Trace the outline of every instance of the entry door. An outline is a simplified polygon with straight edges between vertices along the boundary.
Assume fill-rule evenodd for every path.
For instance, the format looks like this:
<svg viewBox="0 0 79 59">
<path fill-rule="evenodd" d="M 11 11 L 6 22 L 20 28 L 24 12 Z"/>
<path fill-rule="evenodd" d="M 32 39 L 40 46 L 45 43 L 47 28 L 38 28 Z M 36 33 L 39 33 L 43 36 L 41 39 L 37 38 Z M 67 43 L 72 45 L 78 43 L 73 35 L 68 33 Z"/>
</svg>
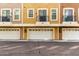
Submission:
<svg viewBox="0 0 79 59">
<path fill-rule="evenodd" d="M 39 21 L 42 22 L 46 22 L 47 20 L 47 10 L 39 10 Z"/>
<path fill-rule="evenodd" d="M 2 22 L 10 22 L 11 18 L 11 11 L 8 9 L 2 9 Z"/>
</svg>

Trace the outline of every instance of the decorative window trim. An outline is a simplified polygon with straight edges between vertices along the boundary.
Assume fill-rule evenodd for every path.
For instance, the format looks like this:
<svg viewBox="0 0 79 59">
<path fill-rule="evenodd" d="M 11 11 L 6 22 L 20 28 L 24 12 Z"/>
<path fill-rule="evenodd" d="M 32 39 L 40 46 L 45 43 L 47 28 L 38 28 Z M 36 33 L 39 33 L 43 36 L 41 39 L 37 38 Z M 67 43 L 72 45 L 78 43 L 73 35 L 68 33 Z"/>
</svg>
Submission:
<svg viewBox="0 0 79 59">
<path fill-rule="evenodd" d="M 29 31 L 53 31 L 53 29 L 51 28 L 41 28 L 43 29 L 39 28 L 34 29 L 36 28 L 29 28 Z"/>
<path fill-rule="evenodd" d="M 46 13 L 48 17 L 48 10 L 47 8 L 38 8 L 37 11 L 37 17 L 39 14 L 39 10 L 46 10 L 47 12 Z M 47 17 L 46 23 L 48 20 L 48 19 Z"/>
<path fill-rule="evenodd" d="M 14 8 L 13 11 L 13 21 L 20 21 L 20 16 L 21 18 L 20 13 L 20 8 Z M 19 10 L 19 19 L 17 20 L 15 20 L 14 15 L 15 15 L 14 12 L 15 10 Z"/>
<path fill-rule="evenodd" d="M 2 11 L 5 10 L 10 10 L 10 16 L 12 16 L 11 13 L 11 8 L 1 8 L 1 23 L 2 21 Z M 10 19 L 10 22 L 6 22 L 6 23 L 10 23 L 11 21 Z"/>
<path fill-rule="evenodd" d="M 0 28 L 0 31 L 20 31 L 20 29 L 18 28 L 14 29 L 14 28 L 9 29 L 11 28 Z"/>
<path fill-rule="evenodd" d="M 73 21 L 71 22 L 74 22 L 74 8 L 63 8 L 63 17 L 65 14 L 65 10 L 68 9 L 72 9 L 73 11 Z M 65 22 L 67 21 L 62 21 Z"/>
<path fill-rule="evenodd" d="M 28 8 L 27 11 L 27 18 L 34 18 L 34 15 L 35 11 L 34 13 L 34 8 Z M 29 17 L 29 10 L 33 10 L 33 17 Z"/>
<path fill-rule="evenodd" d="M 50 17 L 51 21 L 57 21 L 58 19 L 58 8 L 51 8 L 50 11 Z M 51 17 L 52 13 L 52 10 L 55 9 L 56 11 L 56 19 L 52 19 L 52 15 Z"/>
</svg>

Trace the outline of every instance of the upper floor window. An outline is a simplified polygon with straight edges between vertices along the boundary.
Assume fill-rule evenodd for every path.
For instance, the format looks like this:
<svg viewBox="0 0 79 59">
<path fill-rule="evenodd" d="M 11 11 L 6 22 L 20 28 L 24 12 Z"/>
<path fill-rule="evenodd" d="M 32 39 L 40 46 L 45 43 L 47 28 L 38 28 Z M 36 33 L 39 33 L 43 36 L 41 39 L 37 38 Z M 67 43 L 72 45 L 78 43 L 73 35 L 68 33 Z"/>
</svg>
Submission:
<svg viewBox="0 0 79 59">
<path fill-rule="evenodd" d="M 48 9 L 44 8 L 39 8 L 38 11 L 38 15 L 37 20 L 40 22 L 47 22 L 48 20 Z"/>
<path fill-rule="evenodd" d="M 15 8 L 13 12 L 14 17 L 14 21 L 16 21 L 20 20 L 20 9 L 19 8 Z"/>
<path fill-rule="evenodd" d="M 63 19 L 64 17 L 63 21 L 68 22 L 73 22 L 74 20 L 74 9 L 72 8 L 64 8 L 63 11 Z"/>
<path fill-rule="evenodd" d="M 27 18 L 33 18 L 34 16 L 34 9 L 32 8 L 28 9 L 27 10 Z"/>
<path fill-rule="evenodd" d="M 11 20 L 11 9 L 9 8 L 2 8 L 1 11 L 1 21 L 4 22 L 10 22 Z"/>
<path fill-rule="evenodd" d="M 57 8 L 51 8 L 50 13 L 50 17 L 52 21 L 57 20 L 57 16 L 58 10 Z"/>
</svg>

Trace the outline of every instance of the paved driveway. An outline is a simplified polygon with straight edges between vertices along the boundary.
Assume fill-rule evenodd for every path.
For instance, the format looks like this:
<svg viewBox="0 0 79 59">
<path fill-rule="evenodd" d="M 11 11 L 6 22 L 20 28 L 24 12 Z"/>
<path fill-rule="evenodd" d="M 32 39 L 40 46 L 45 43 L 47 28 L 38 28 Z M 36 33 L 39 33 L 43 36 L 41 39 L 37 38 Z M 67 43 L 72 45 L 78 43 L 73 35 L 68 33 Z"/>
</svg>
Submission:
<svg viewBox="0 0 79 59">
<path fill-rule="evenodd" d="M 4 56 L 28 56 L 26 55 L 31 56 L 62 56 L 60 55 L 64 56 L 68 56 L 66 55 L 73 56 L 71 55 L 75 56 L 79 56 L 79 42 L 67 42 L 69 43 L 65 42 L 14 42 L 6 41 L 8 42 L 2 41 L 0 41 L 0 57 L 1 55 Z"/>
</svg>

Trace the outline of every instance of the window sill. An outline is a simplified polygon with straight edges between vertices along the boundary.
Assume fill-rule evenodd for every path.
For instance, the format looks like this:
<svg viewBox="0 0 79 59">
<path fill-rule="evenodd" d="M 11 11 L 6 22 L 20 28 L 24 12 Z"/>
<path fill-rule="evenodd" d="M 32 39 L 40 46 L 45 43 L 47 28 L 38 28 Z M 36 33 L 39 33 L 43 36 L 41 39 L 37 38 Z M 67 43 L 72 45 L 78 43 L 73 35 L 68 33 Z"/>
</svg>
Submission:
<svg viewBox="0 0 79 59">
<path fill-rule="evenodd" d="M 49 24 L 49 22 L 36 22 L 36 24 Z"/>
<path fill-rule="evenodd" d="M 77 22 L 63 22 L 63 24 L 77 24 Z"/>
<path fill-rule="evenodd" d="M 0 24 L 13 24 L 10 22 L 0 22 Z"/>
<path fill-rule="evenodd" d="M 57 21 L 59 19 L 51 19 L 51 21 Z"/>
</svg>

